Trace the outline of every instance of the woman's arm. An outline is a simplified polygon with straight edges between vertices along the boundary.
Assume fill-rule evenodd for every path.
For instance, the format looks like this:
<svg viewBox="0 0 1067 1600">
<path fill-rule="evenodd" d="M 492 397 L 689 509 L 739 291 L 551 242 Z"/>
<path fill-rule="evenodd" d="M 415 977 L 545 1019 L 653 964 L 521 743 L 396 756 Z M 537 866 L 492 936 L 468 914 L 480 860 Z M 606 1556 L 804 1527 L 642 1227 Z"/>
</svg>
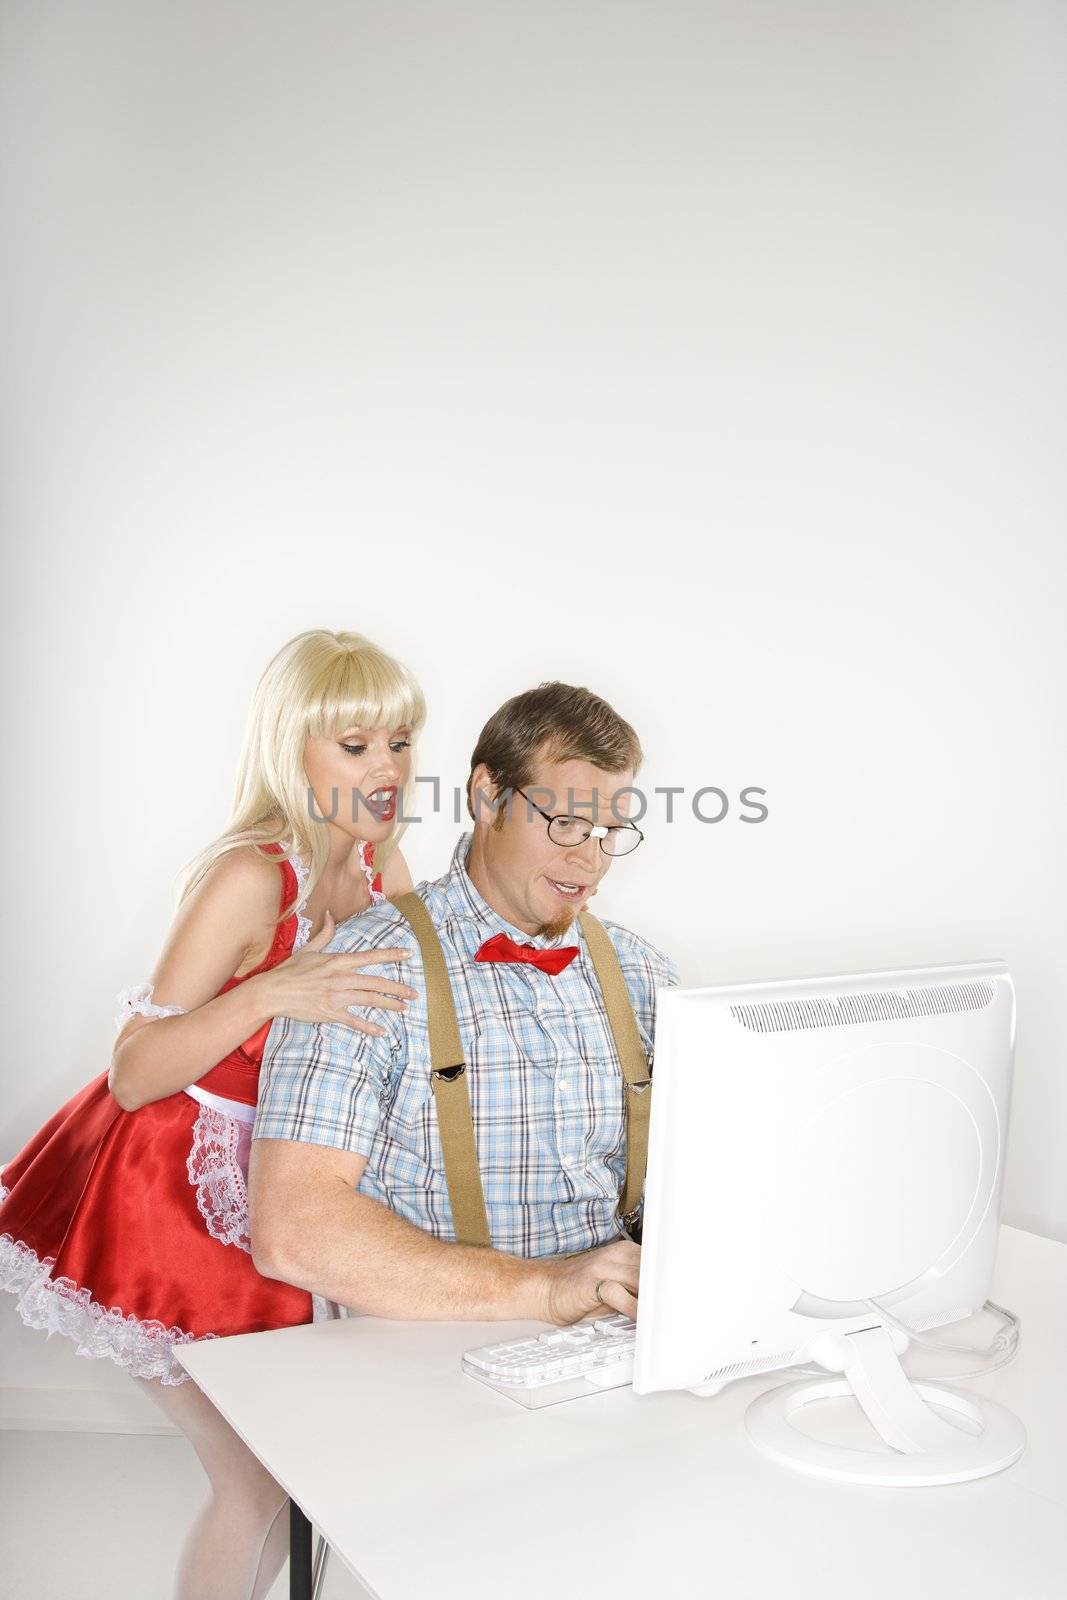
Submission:
<svg viewBox="0 0 1067 1600">
<path fill-rule="evenodd" d="M 180 906 L 152 976 L 154 1004 L 180 1006 L 188 1014 L 157 1019 L 135 1015 L 123 1027 L 114 1046 L 108 1082 L 113 1097 L 129 1112 L 192 1084 L 272 1017 L 259 975 L 223 995 L 217 993 L 253 950 L 262 949 L 271 937 L 282 891 L 278 865 L 249 848 L 238 848 L 219 859 Z"/>
<path fill-rule="evenodd" d="M 115 1043 L 108 1081 L 112 1096 L 128 1111 L 186 1089 L 275 1016 L 289 1016 L 309 1022 L 338 1022 L 354 1030 L 376 1035 L 386 1031 L 378 1024 L 349 1010 L 352 1005 L 379 1010 L 400 1010 L 417 992 L 407 985 L 361 969 L 387 962 L 408 960 L 409 952 L 400 948 L 323 953 L 335 930 L 328 912 L 318 935 L 286 960 L 219 995 L 219 989 L 253 953 L 270 948 L 281 891 L 277 864 L 242 846 L 217 862 L 180 908 L 153 977 L 153 1004 L 182 1007 L 186 1014 L 154 1019 L 137 1015 L 125 1024 Z"/>
</svg>

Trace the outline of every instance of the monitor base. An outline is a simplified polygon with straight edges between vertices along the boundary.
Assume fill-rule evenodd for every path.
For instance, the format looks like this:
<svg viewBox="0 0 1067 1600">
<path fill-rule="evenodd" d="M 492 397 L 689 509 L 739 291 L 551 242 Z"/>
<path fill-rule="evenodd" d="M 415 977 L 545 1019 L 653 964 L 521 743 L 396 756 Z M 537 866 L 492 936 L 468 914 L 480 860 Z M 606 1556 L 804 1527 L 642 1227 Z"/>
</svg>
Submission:
<svg viewBox="0 0 1067 1600">
<path fill-rule="evenodd" d="M 841 1361 L 826 1362 L 844 1371 L 845 1377 L 789 1383 L 764 1393 L 749 1405 L 745 1417 L 746 1432 L 760 1451 L 781 1464 L 813 1476 L 886 1487 L 924 1487 L 967 1481 L 1004 1470 L 1020 1457 L 1027 1441 L 1024 1427 L 1014 1414 L 990 1399 L 977 1400 L 956 1389 L 929 1382 L 912 1382 L 902 1369 L 888 1331 L 880 1326 L 840 1338 Z M 813 1440 L 794 1426 L 791 1418 L 816 1401 L 852 1396 L 860 1403 L 873 1427 L 894 1453 L 857 1450 Z M 938 1406 L 965 1420 L 962 1428 L 944 1419 L 931 1407 Z"/>
</svg>

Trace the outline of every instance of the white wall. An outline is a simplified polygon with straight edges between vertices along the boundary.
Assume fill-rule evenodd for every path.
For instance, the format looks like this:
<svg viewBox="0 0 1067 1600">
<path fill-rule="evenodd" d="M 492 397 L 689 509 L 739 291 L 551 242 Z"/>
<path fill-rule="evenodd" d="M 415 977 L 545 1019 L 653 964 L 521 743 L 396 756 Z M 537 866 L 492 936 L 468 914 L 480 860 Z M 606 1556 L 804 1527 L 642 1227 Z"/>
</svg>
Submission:
<svg viewBox="0 0 1067 1600">
<path fill-rule="evenodd" d="M 66 1096 L 108 1063 L 113 992 L 147 974 L 168 921 L 173 874 L 224 821 L 245 707 L 259 671 L 283 639 L 311 625 L 365 629 L 412 663 L 431 698 L 426 766 L 461 784 L 474 734 L 502 697 L 551 675 L 594 686 L 636 723 L 648 746 L 647 784 L 765 786 L 771 815 L 762 827 L 650 817 L 644 851 L 616 868 L 597 904 L 677 952 L 689 983 L 1004 955 L 1017 978 L 1020 1017 L 1006 1220 L 1067 1239 L 1063 1053 L 1064 507 L 1064 7 L 1054 3 L 517 4 L 23 4 L 8 6 L 2 139 L 10 183 L 6 516 L 10 570 L 2 637 L 5 707 L 2 1155 L 8 1158 Z M 0 1315 L 0 1384 L 123 1385 L 125 1378 L 18 1327 Z M 440 872 L 458 828 L 446 814 L 408 833 L 416 877 Z"/>
</svg>

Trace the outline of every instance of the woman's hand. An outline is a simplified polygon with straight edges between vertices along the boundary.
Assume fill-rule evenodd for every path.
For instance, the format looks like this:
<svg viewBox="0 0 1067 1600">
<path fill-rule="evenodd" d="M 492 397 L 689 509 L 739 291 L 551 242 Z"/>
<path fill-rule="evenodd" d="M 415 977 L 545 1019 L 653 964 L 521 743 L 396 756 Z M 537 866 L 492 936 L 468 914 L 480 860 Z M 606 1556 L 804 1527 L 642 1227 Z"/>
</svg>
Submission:
<svg viewBox="0 0 1067 1600">
<path fill-rule="evenodd" d="M 372 1035 L 385 1034 L 386 1028 L 349 1012 L 348 1005 L 398 1011 L 407 1010 L 407 1000 L 418 995 L 416 989 L 376 974 L 362 974 L 362 967 L 409 959 L 411 952 L 397 946 L 355 952 L 321 953 L 335 933 L 335 924 L 328 910 L 320 933 L 284 962 L 249 981 L 260 984 L 272 1016 L 285 1016 L 310 1023 L 335 1022 Z"/>
</svg>

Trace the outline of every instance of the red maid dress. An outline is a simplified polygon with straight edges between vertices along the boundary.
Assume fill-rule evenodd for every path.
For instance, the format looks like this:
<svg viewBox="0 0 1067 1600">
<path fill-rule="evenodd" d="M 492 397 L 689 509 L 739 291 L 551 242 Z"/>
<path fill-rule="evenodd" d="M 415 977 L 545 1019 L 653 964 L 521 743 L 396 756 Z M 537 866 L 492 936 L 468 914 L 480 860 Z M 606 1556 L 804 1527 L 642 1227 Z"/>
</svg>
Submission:
<svg viewBox="0 0 1067 1600">
<path fill-rule="evenodd" d="M 194 1340 L 296 1325 L 334 1314 L 334 1308 L 300 1288 L 261 1275 L 252 1264 L 247 1217 L 247 1171 L 261 1062 L 270 1022 L 188 1088 L 127 1113 L 109 1093 L 106 1070 L 65 1103 L 0 1174 L 0 1286 L 18 1295 L 17 1308 L 26 1325 L 70 1336 L 81 1356 L 109 1358 L 135 1375 L 178 1386 L 188 1378 L 173 1349 Z M 311 921 L 296 910 L 277 926 L 271 950 L 257 968 L 225 982 L 219 994 L 287 959 L 310 935 Z M 282 880 L 279 909 L 303 898 L 309 868 L 275 844 Z M 150 985 L 122 992 L 119 1027 L 134 1013 L 156 1016 L 181 1013 L 182 1008 L 152 1006 Z M 363 845 L 362 860 L 374 904 L 384 899 L 371 845 Z"/>
</svg>

